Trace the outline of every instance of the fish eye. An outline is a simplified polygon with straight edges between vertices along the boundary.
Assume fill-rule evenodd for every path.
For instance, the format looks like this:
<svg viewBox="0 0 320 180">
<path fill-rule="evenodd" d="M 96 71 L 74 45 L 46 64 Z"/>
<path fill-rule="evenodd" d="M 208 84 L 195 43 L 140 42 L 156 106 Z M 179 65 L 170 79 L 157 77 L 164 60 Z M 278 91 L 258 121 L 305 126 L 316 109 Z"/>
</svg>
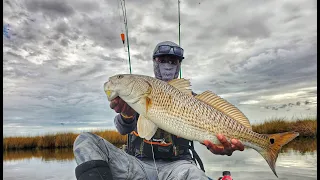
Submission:
<svg viewBox="0 0 320 180">
<path fill-rule="evenodd" d="M 123 78 L 123 75 L 118 75 L 117 78 L 119 79 Z"/>
</svg>

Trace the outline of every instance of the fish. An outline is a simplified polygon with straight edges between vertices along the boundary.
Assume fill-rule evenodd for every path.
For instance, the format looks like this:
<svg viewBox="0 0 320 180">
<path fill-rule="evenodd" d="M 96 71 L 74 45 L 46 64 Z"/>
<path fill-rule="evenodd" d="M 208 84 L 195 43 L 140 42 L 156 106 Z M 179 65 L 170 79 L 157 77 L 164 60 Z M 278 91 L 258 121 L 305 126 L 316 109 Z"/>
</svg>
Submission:
<svg viewBox="0 0 320 180">
<path fill-rule="evenodd" d="M 108 78 L 108 81 L 104 83 L 104 89 L 109 102 L 118 97 L 122 99 L 139 114 L 139 118 L 137 122 L 137 132 L 140 137 L 145 139 L 150 140 L 159 128 L 180 137 L 193 141 L 197 141 L 203 143 L 208 140 L 218 145 L 221 144 L 216 135 L 223 134 L 229 142 L 232 139 L 238 139 L 245 147 L 254 149 L 265 159 L 275 176 L 278 177 L 275 167 L 279 152 L 283 146 L 299 136 L 299 132 L 287 132 L 272 134 L 260 134 L 253 131 L 249 120 L 239 109 L 213 92 L 208 90 L 196 95 L 192 94 L 190 79 L 179 78 L 166 82 L 150 76 L 135 74 L 117 74 Z"/>
</svg>

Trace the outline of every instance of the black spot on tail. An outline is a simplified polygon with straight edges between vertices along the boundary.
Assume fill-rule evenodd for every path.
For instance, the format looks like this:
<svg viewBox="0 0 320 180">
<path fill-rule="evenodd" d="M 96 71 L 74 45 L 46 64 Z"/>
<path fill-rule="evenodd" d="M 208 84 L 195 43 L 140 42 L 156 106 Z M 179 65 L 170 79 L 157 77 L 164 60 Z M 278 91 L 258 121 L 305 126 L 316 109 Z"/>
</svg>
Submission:
<svg viewBox="0 0 320 180">
<path fill-rule="evenodd" d="M 270 143 L 273 144 L 274 144 L 275 140 L 272 138 L 270 138 Z"/>
</svg>

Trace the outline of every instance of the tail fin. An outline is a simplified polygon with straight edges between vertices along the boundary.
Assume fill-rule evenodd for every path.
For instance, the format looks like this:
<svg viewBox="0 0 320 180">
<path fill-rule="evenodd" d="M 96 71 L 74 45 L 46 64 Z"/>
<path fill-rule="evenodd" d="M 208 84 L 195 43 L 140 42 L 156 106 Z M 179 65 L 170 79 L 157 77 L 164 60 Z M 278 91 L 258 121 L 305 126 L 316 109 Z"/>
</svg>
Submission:
<svg viewBox="0 0 320 180">
<path fill-rule="evenodd" d="M 275 164 L 278 157 L 278 153 L 279 153 L 282 147 L 291 141 L 298 136 L 299 136 L 299 133 L 295 132 L 284 132 L 286 133 L 271 134 L 267 134 L 267 135 L 269 138 L 269 144 L 266 149 L 262 149 L 264 150 L 260 152 L 258 152 L 262 155 L 269 165 L 276 177 L 278 177 L 276 172 L 275 169 Z"/>
</svg>

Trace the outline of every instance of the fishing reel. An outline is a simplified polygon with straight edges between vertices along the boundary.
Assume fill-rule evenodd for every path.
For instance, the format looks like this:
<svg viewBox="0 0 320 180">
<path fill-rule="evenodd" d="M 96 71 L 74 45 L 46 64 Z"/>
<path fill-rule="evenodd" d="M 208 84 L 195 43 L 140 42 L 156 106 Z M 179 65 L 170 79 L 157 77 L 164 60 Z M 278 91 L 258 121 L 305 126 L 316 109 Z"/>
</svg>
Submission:
<svg viewBox="0 0 320 180">
<path fill-rule="evenodd" d="M 223 171 L 222 176 L 223 177 L 219 177 L 218 180 L 233 180 L 231 176 L 231 175 L 230 171 Z"/>
</svg>

